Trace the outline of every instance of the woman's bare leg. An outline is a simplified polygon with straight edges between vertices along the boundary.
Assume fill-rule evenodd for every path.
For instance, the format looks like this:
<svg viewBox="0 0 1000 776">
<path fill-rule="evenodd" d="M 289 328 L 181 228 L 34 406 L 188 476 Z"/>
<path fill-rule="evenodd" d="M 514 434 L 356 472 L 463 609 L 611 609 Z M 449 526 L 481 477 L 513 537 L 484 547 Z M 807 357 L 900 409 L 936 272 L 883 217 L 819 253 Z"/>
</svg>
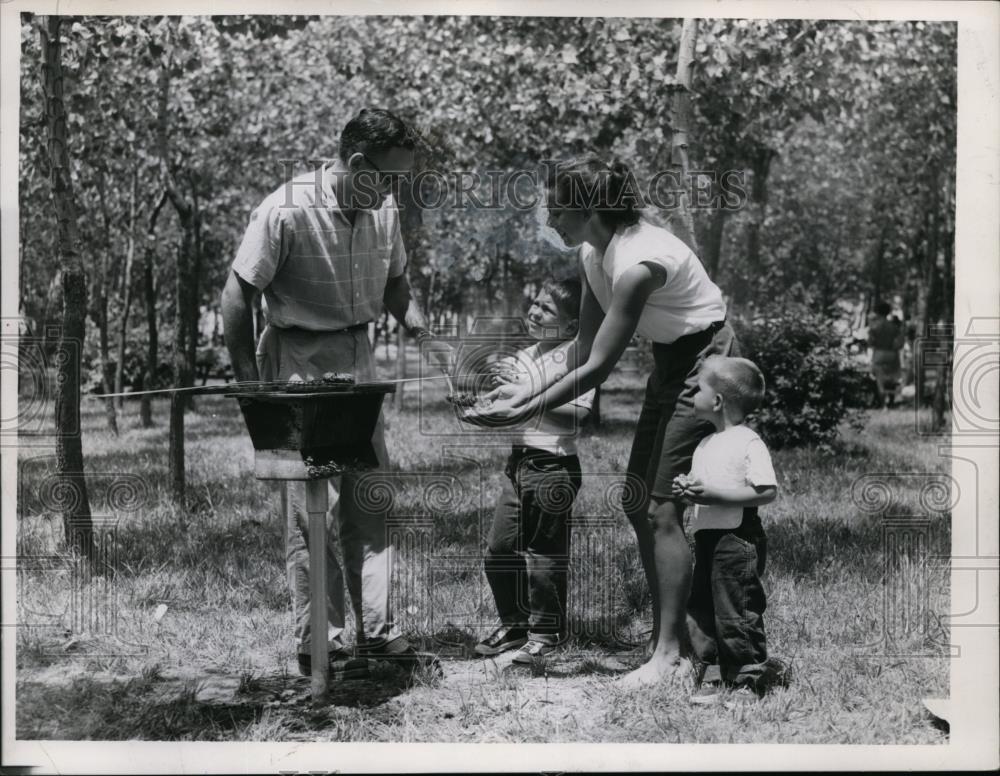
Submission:
<svg viewBox="0 0 1000 776">
<path fill-rule="evenodd" d="M 646 656 L 652 656 L 658 639 L 660 618 L 659 587 L 657 577 L 654 550 L 654 538 L 652 526 L 647 508 L 643 508 L 640 512 L 628 514 L 628 518 L 635 532 L 640 558 L 651 599 L 653 626 L 651 635 L 646 647 Z"/>
<path fill-rule="evenodd" d="M 686 627 L 686 608 L 691 578 L 691 560 L 689 547 L 682 526 L 683 508 L 671 501 L 655 501 L 650 502 L 650 519 L 653 544 L 653 554 L 659 601 L 659 629 L 653 655 L 644 665 L 624 676 L 619 682 L 622 687 L 631 688 L 652 684 L 683 671 L 681 659 Z"/>
</svg>

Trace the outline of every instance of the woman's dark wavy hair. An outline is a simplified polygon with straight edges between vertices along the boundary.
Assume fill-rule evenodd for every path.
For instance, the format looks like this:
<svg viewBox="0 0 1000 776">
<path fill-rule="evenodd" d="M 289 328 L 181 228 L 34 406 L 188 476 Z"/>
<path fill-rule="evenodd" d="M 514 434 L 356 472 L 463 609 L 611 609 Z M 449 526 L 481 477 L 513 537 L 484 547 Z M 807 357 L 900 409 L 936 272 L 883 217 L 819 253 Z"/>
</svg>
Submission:
<svg viewBox="0 0 1000 776">
<path fill-rule="evenodd" d="M 345 162 L 355 153 L 369 154 L 381 152 L 393 148 L 416 149 L 418 142 L 418 135 L 412 127 L 396 115 L 387 110 L 375 108 L 364 108 L 347 123 L 341 133 L 338 152 L 341 161 Z"/>
<path fill-rule="evenodd" d="M 635 225 L 643 214 L 643 202 L 636 179 L 626 164 L 616 159 L 610 165 L 594 155 L 563 161 L 548 169 L 549 207 L 570 208 L 596 212 L 606 224 L 614 229 Z"/>
</svg>

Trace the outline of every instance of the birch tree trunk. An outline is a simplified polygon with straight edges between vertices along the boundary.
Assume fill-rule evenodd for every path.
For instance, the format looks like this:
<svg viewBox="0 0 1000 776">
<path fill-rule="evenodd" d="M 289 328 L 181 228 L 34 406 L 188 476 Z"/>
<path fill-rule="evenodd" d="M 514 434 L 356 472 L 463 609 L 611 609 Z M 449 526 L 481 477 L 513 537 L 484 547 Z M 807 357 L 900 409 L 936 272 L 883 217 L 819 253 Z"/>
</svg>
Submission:
<svg viewBox="0 0 1000 776">
<path fill-rule="evenodd" d="M 683 23 L 675 81 L 677 86 L 673 93 L 670 112 L 671 146 L 671 164 L 681 172 L 681 182 L 678 200 L 678 221 L 681 228 L 678 237 L 688 244 L 695 254 L 700 254 L 689 201 L 688 188 L 690 165 L 688 151 L 690 134 L 693 122 L 691 103 L 692 71 L 698 27 L 698 19 L 685 19 Z"/>
</svg>

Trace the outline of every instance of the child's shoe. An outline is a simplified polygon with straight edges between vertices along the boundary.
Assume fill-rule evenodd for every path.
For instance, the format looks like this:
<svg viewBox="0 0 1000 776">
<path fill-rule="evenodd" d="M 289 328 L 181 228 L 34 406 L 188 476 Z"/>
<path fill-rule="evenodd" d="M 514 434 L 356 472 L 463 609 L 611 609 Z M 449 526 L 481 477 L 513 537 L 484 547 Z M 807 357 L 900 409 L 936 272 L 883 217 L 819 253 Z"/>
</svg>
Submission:
<svg viewBox="0 0 1000 776">
<path fill-rule="evenodd" d="M 484 656 L 491 656 L 520 647 L 528 641 L 527 629 L 523 627 L 502 625 L 489 636 L 478 643 L 474 648 L 476 654 Z"/>
<path fill-rule="evenodd" d="M 724 705 L 726 709 L 732 710 L 749 707 L 759 701 L 759 696 L 750 687 L 743 685 L 733 691 L 725 701 Z"/>
<path fill-rule="evenodd" d="M 703 705 L 705 706 L 716 705 L 721 701 L 722 693 L 722 687 L 720 683 L 716 682 L 702 682 L 695 693 L 689 698 L 689 702 L 693 705 Z"/>
<path fill-rule="evenodd" d="M 546 643 L 535 639 L 528 639 L 526 644 L 514 655 L 512 662 L 521 665 L 534 665 L 556 649 L 555 645 Z"/>
</svg>

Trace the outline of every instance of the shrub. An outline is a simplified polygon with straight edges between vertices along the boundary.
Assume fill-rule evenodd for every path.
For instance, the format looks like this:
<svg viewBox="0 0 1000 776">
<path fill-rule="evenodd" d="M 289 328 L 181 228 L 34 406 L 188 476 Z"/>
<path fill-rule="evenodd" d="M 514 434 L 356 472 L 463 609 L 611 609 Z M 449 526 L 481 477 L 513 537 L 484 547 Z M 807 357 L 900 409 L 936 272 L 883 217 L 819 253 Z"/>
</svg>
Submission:
<svg viewBox="0 0 1000 776">
<path fill-rule="evenodd" d="M 738 317 L 732 320 L 744 356 L 754 361 L 763 372 L 767 383 L 766 403 L 749 421 L 771 446 L 777 448 L 810 444 L 828 447 L 836 436 L 841 421 L 858 423 L 867 395 L 865 385 L 866 373 L 857 360 L 852 358 L 829 318 L 801 305 L 783 305 L 756 311 L 752 316 Z"/>
</svg>

